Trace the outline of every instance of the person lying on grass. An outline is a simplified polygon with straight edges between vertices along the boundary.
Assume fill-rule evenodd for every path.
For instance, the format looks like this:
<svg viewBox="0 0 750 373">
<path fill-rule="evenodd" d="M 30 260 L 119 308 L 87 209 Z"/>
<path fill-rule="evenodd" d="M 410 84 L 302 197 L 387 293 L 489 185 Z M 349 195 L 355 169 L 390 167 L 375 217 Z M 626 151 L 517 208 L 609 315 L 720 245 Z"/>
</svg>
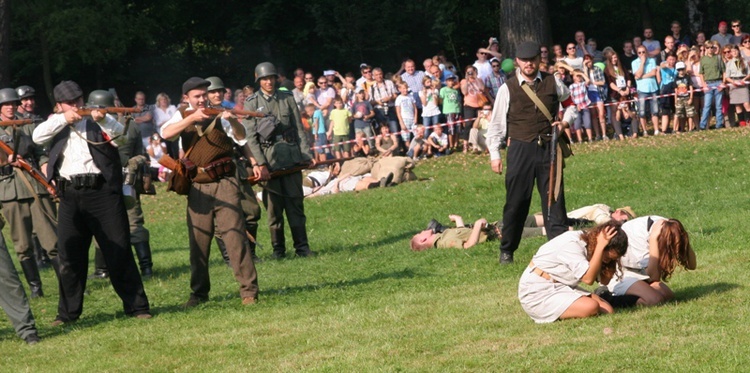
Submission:
<svg viewBox="0 0 750 373">
<path fill-rule="evenodd" d="M 618 222 L 611 221 L 587 230 L 565 232 L 541 246 L 522 275 L 519 283 L 518 296 L 523 310 L 537 323 L 547 323 L 570 318 L 582 318 L 613 313 L 613 307 L 600 297 L 579 287 L 581 283 L 590 285 L 597 280 L 602 284 L 607 284 L 619 270 L 619 260 L 628 248 L 628 238 Z"/>
<path fill-rule="evenodd" d="M 688 270 L 697 269 L 696 256 L 690 243 L 689 236 L 681 222 L 675 219 L 669 219 L 658 216 L 646 216 L 626 222 L 622 227 L 628 237 L 628 247 L 627 252 L 622 258 L 623 274 L 622 278 L 615 279 L 607 285 L 607 289 L 599 288 L 596 292 L 606 299 L 610 297 L 615 305 L 622 302 L 615 302 L 624 295 L 628 301 L 620 305 L 623 307 L 637 305 L 650 306 L 660 304 L 673 298 L 674 294 L 665 282 L 669 279 L 678 265 Z"/>
<path fill-rule="evenodd" d="M 434 219 L 430 223 L 426 229 L 413 236 L 410 242 L 411 249 L 415 251 L 422 251 L 431 248 L 456 248 L 467 249 L 477 244 L 490 240 L 496 240 L 500 235 L 500 229 L 497 223 L 488 224 L 486 219 L 482 218 L 475 221 L 473 225 L 465 227 L 462 217 L 458 215 L 449 215 L 449 219 L 457 224 L 455 228 L 446 228 Z"/>
</svg>

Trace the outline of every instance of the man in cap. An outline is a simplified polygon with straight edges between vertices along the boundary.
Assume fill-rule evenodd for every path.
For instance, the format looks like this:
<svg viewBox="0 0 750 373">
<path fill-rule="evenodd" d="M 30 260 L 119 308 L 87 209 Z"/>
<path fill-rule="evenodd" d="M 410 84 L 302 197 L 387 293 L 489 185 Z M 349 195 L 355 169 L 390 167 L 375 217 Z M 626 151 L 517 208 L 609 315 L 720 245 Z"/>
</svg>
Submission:
<svg viewBox="0 0 750 373">
<path fill-rule="evenodd" d="M 42 285 L 37 261 L 34 252 L 32 234 L 35 228 L 45 239 L 44 246 L 49 252 L 50 257 L 56 256 L 55 240 L 56 242 L 55 228 L 52 222 L 55 214 L 54 207 L 49 198 L 41 200 L 40 195 L 48 195 L 47 190 L 12 163 L 18 157 L 35 166 L 48 162 L 42 146 L 35 145 L 31 140 L 34 124 L 27 124 L 22 126 L 14 127 L 0 126 L 0 139 L 15 151 L 15 155 L 6 154 L 0 150 L 0 200 L 3 214 L 10 224 L 10 231 L 19 262 L 29 285 L 32 298 L 43 297 Z M 0 121 L 15 120 L 19 99 L 16 91 L 11 88 L 0 89 Z M 37 218 L 38 226 L 32 226 L 32 215 Z M 45 217 L 45 213 L 51 216 Z"/>
<path fill-rule="evenodd" d="M 551 122 L 532 99 L 531 95 L 537 96 L 548 113 L 555 113 L 560 103 L 570 95 L 566 86 L 552 75 L 539 71 L 540 55 L 539 43 L 527 41 L 520 44 L 517 48 L 516 62 L 519 67 L 513 76 L 508 79 L 498 92 L 487 134 L 487 143 L 490 151 L 491 167 L 494 172 L 502 174 L 502 162 L 500 154 L 500 146 L 507 136 L 509 140 L 507 155 L 508 169 L 506 175 L 506 202 L 504 207 L 502 237 L 500 248 L 500 264 L 509 264 L 513 262 L 513 253 L 518 248 L 523 231 L 523 225 L 528 214 L 535 181 L 540 192 L 543 216 L 548 240 L 567 231 L 564 186 L 561 171 L 559 175 L 559 195 L 548 213 L 548 198 L 547 193 L 549 189 L 551 148 L 557 144 L 551 144 L 553 127 L 558 125 L 562 122 Z M 529 87 L 532 92 L 527 92 L 525 87 Z"/>
<path fill-rule="evenodd" d="M 239 184 L 236 174 L 236 167 L 232 158 L 234 145 L 244 146 L 247 142 L 244 128 L 236 121 L 236 117 L 227 110 L 217 117 L 208 116 L 203 110 L 208 106 L 207 91 L 213 82 L 193 76 L 182 85 L 183 101 L 188 102 L 188 107 L 178 112 L 160 128 L 162 138 L 173 141 L 181 139 L 187 161 L 195 165 L 196 171 L 191 177 L 192 182 L 188 194 L 187 222 L 189 229 L 191 276 L 191 294 L 184 307 L 193 307 L 208 300 L 210 285 L 208 260 L 211 243 L 214 234 L 217 230 L 225 243 L 233 272 L 240 286 L 240 294 L 243 305 L 255 304 L 258 296 L 257 272 L 246 244 L 247 239 L 244 226 Z"/>
<path fill-rule="evenodd" d="M 244 240 L 254 261 L 258 259 L 255 251 L 256 247 L 255 238 L 257 234 L 258 222 L 260 218 L 260 207 L 248 178 L 252 171 L 248 171 L 250 159 L 246 154 L 250 154 L 246 146 L 234 146 L 233 156 L 236 166 L 237 172 L 236 176 L 242 193 L 241 198 L 241 203 L 243 214 L 245 221 L 245 229 L 249 235 L 248 239 Z M 207 97 L 210 107 L 216 108 L 220 108 L 222 104 L 220 92 L 224 86 L 223 81 L 219 78 L 214 76 L 206 78 L 211 83 L 208 88 Z M 221 231 L 217 230 L 215 233 L 215 238 L 225 262 L 230 265 L 226 244 L 222 238 Z M 236 118 L 230 116 L 227 120 L 234 123 L 237 126 L 242 126 Z"/>
<path fill-rule="evenodd" d="M 245 103 L 245 110 L 258 111 L 269 115 L 263 119 L 248 117 L 244 123 L 248 131 L 248 143 L 254 157 L 253 172 L 256 177 L 266 182 L 262 195 L 262 201 L 268 213 L 268 221 L 273 249 L 273 257 L 279 259 L 285 257 L 284 218 L 285 212 L 291 231 L 296 255 L 302 257 L 312 256 L 316 253 L 310 250 L 306 230 L 306 217 L 304 211 L 304 198 L 302 186 L 302 172 L 297 172 L 271 179 L 268 172 L 288 168 L 302 164 L 315 164 L 307 142 L 301 141 L 305 136 L 300 114 L 290 93 L 278 91 L 275 87 L 276 70 L 273 64 L 266 62 L 256 65 L 255 72 L 256 82 L 260 83 L 260 91 L 249 97 Z"/>
<path fill-rule="evenodd" d="M 32 139 L 38 145 L 50 143 L 50 151 L 47 173 L 48 180 L 55 180 L 60 196 L 58 219 L 58 257 L 52 259 L 53 265 L 58 272 L 60 295 L 57 314 L 53 327 L 78 320 L 82 312 L 88 265 L 88 250 L 93 236 L 101 244 L 104 257 L 109 269 L 111 282 L 121 300 L 126 315 L 144 319 L 151 318 L 148 300 L 130 247 L 129 224 L 122 192 L 123 176 L 116 141 L 123 134 L 124 126 L 111 117 L 97 110 L 92 111 L 90 117 L 82 117 L 77 111 L 84 105 L 82 89 L 73 81 L 63 81 L 53 89 L 57 112 L 35 128 Z"/>
</svg>

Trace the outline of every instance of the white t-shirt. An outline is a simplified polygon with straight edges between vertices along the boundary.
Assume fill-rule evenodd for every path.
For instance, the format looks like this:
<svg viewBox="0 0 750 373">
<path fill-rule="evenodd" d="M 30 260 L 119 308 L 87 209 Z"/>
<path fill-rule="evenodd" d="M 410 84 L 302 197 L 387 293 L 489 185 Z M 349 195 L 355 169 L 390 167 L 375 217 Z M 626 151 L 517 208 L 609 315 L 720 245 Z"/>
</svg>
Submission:
<svg viewBox="0 0 750 373">
<path fill-rule="evenodd" d="M 621 259 L 621 263 L 623 267 L 635 269 L 644 269 L 648 266 L 649 254 L 649 243 L 648 241 L 652 231 L 648 226 L 649 217 L 654 223 L 666 219 L 659 216 L 644 216 L 630 220 L 622 225 L 622 230 L 627 234 L 628 240 L 628 248 L 625 254 Z"/>
<path fill-rule="evenodd" d="M 536 267 L 549 274 L 551 278 L 563 284 L 573 287 L 579 284 L 580 280 L 589 268 L 589 261 L 587 258 L 587 251 L 585 242 L 580 239 L 581 231 L 568 231 L 558 236 L 540 247 L 537 253 L 533 256 L 532 261 Z"/>
</svg>

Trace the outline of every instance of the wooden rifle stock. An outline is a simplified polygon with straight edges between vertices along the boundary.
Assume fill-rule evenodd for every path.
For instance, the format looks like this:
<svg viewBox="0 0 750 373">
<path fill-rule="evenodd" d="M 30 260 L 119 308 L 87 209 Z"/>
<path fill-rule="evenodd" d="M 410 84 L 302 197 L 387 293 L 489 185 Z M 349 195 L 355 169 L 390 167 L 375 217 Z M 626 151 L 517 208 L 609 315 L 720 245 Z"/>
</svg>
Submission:
<svg viewBox="0 0 750 373">
<path fill-rule="evenodd" d="M 21 158 L 16 158 L 16 162 L 19 168 L 26 172 L 33 178 L 43 186 L 44 186 L 53 198 L 57 198 L 56 189 L 52 185 L 48 183 L 43 174 L 34 168 L 27 162 Z M 0 140 L 0 150 L 11 156 L 15 152 L 4 142 Z"/>
<path fill-rule="evenodd" d="M 291 167 L 291 168 L 274 171 L 270 173 L 270 179 L 272 179 L 291 174 L 310 168 L 311 164 L 307 164 Z M 317 162 L 314 166 L 327 165 L 335 163 L 342 162 L 353 159 L 353 156 L 348 158 L 340 158 Z M 258 184 L 259 180 L 254 176 L 250 176 L 245 179 L 252 185 Z"/>
<path fill-rule="evenodd" d="M 18 120 L 14 120 L 0 121 L 0 126 L 6 127 L 7 126 L 19 126 L 36 123 L 40 123 L 41 121 L 42 120 L 28 119 L 16 119 Z"/>
<path fill-rule="evenodd" d="M 235 109 L 212 108 L 203 108 L 203 113 L 210 116 L 215 116 L 220 115 L 224 112 L 227 111 L 237 116 L 253 117 L 257 117 L 261 118 L 267 115 L 264 113 L 254 111 L 250 111 L 234 108 Z M 192 114 L 197 110 L 193 109 L 189 110 L 185 110 L 182 117 L 186 117 Z"/>
<path fill-rule="evenodd" d="M 104 114 L 121 114 L 138 113 L 142 112 L 142 108 L 128 107 L 104 107 L 100 108 L 94 107 L 89 107 L 85 108 L 79 108 L 76 113 L 82 116 L 90 116 L 92 111 L 96 110 Z"/>
</svg>

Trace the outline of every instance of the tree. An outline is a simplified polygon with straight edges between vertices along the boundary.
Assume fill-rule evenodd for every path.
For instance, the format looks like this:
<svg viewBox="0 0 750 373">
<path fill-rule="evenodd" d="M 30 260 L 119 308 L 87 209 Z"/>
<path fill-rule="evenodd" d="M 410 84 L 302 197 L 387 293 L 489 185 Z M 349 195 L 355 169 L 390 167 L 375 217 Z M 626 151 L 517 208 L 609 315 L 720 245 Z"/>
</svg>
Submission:
<svg viewBox="0 0 750 373">
<path fill-rule="evenodd" d="M 515 49 L 517 44 L 524 41 L 534 41 L 544 45 L 550 45 L 551 40 L 550 23 L 546 0 L 501 0 L 500 37 L 500 44 L 502 52 L 505 56 L 515 56 Z"/>
<path fill-rule="evenodd" d="M 11 40 L 10 36 L 11 24 L 11 19 L 10 0 L 0 0 L 0 87 L 6 87 L 10 85 L 10 44 Z"/>
</svg>

